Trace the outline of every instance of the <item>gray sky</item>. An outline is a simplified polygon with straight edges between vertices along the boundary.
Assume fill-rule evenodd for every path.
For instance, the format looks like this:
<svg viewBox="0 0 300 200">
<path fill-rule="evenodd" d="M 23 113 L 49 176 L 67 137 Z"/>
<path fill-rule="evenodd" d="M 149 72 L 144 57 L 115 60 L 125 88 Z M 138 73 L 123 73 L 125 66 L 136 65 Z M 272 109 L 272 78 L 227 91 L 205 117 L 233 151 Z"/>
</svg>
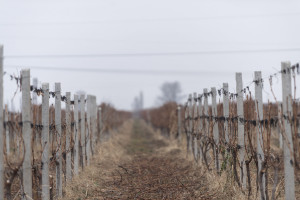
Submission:
<svg viewBox="0 0 300 200">
<path fill-rule="evenodd" d="M 38 77 L 40 82 L 49 82 L 53 89 L 54 82 L 62 82 L 62 92 L 82 90 L 97 96 L 98 103 L 105 101 L 112 103 L 115 107 L 123 109 L 130 109 L 134 98 L 140 91 L 144 91 L 145 107 L 155 106 L 156 98 L 160 93 L 159 86 L 166 81 L 180 81 L 184 95 L 193 92 L 202 92 L 203 88 L 213 86 L 220 88 L 223 82 L 228 82 L 231 92 L 235 91 L 235 72 L 243 72 L 244 85 L 249 84 L 253 79 L 253 71 L 261 70 L 264 76 L 275 72 L 280 69 L 280 61 L 289 60 L 293 64 L 299 61 L 300 45 L 300 1 L 253 1 L 221 0 L 217 1 L 183 0 L 129 0 L 83 1 L 69 0 L 37 1 L 20 1 L 1 1 L 0 14 L 0 44 L 4 44 L 4 71 L 17 74 L 20 69 L 32 67 L 31 73 L 32 77 Z M 6 76 L 5 81 L 5 103 L 11 99 L 15 90 L 15 85 Z M 281 93 L 280 80 L 274 79 L 276 94 L 280 100 Z M 264 99 L 273 99 L 265 81 Z M 19 101 L 18 95 L 14 98 L 16 105 Z"/>
</svg>

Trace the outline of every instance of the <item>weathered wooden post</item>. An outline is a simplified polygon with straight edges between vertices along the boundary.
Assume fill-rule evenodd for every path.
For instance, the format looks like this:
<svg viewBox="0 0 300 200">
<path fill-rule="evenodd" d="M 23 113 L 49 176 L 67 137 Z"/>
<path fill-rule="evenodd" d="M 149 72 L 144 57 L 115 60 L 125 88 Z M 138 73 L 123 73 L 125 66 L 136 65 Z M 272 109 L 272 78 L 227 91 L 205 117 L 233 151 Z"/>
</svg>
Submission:
<svg viewBox="0 0 300 200">
<path fill-rule="evenodd" d="M 35 112 L 36 113 L 35 118 L 34 115 L 35 114 L 32 114 L 32 121 L 36 123 L 37 124 L 39 123 L 39 119 L 40 115 L 39 117 L 38 106 L 38 96 L 36 92 L 32 92 L 32 102 L 33 108 L 32 106 L 33 112 Z M 34 135 L 34 142 L 33 146 L 34 145 L 39 148 L 40 146 L 40 136 L 36 130 L 33 131 Z M 34 90 L 38 88 L 38 80 L 37 78 L 33 78 L 33 88 Z M 34 117 L 34 120 L 33 118 Z"/>
<path fill-rule="evenodd" d="M 246 189 L 246 175 L 245 158 L 245 154 L 244 135 L 244 125 L 242 121 L 239 119 L 244 119 L 243 99 L 243 90 L 242 73 L 236 73 L 236 81 L 237 101 L 237 105 L 238 125 L 238 140 L 239 152 L 240 172 L 240 180 L 243 189 Z"/>
<path fill-rule="evenodd" d="M 209 138 L 209 121 L 207 117 L 208 117 L 208 92 L 206 88 L 203 90 L 204 98 L 204 119 L 205 131 L 204 136 L 206 140 L 208 136 Z"/>
<path fill-rule="evenodd" d="M 93 132 L 92 137 L 92 155 L 96 154 L 95 153 L 96 146 L 97 134 L 97 109 L 96 100 L 96 96 L 92 96 L 92 106 L 91 110 L 92 114 L 92 134 Z"/>
<path fill-rule="evenodd" d="M 185 114 L 184 112 L 185 116 L 184 114 L 185 120 L 185 125 L 187 126 L 186 129 L 186 133 L 187 149 L 187 156 L 189 153 L 189 102 L 188 100 L 185 104 L 185 111 L 184 109 Z"/>
<path fill-rule="evenodd" d="M 54 150 L 54 145 L 55 137 L 54 130 L 49 129 L 49 136 L 50 148 L 50 152 L 53 152 Z M 53 105 L 52 103 L 49 109 L 50 114 L 49 119 L 49 124 L 53 125 L 54 123 L 55 125 L 55 119 L 54 121 L 53 116 L 55 116 L 54 111 L 55 113 L 55 108 L 54 110 Z"/>
<path fill-rule="evenodd" d="M 283 145 L 284 155 L 284 163 L 285 185 L 285 199 L 289 199 L 294 200 L 295 198 L 295 189 L 294 166 L 294 153 L 292 136 L 291 127 L 292 119 L 289 117 L 292 116 L 292 104 L 291 73 L 290 66 L 291 66 L 290 62 L 283 62 L 281 63 L 282 85 L 283 114 L 284 135 L 284 141 Z"/>
<path fill-rule="evenodd" d="M 87 95 L 87 100 L 86 104 L 87 108 L 87 135 L 86 133 L 87 137 L 86 150 L 87 163 L 88 167 L 90 164 L 90 160 L 91 144 L 92 131 L 91 128 L 91 95 Z"/>
<path fill-rule="evenodd" d="M 85 126 L 86 121 L 85 118 L 85 95 L 81 95 L 80 98 L 80 109 L 81 123 L 80 121 L 81 127 L 80 135 L 81 137 L 81 144 L 80 142 L 81 149 L 82 161 L 81 165 L 83 169 L 84 168 L 86 164 L 86 149 L 85 147 L 86 143 Z"/>
<path fill-rule="evenodd" d="M 4 129 L 3 124 L 3 47 L 4 46 L 0 45 L 0 133 L 3 133 Z M 2 148 L 0 148 L 0 177 L 3 177 L 1 178 L 0 179 L 0 199 L 4 199 L 4 172 L 5 168 L 4 161 L 4 149 Z M 3 147 L 4 145 L 4 140 L 3 134 L 0 134 L 0 147 Z"/>
<path fill-rule="evenodd" d="M 73 134 L 74 142 L 74 149 L 73 153 L 74 157 L 74 174 L 77 175 L 78 175 L 79 161 L 79 136 L 80 138 L 79 132 L 80 134 L 79 129 L 78 112 L 78 95 L 74 95 L 74 130 Z"/>
<path fill-rule="evenodd" d="M 193 101 L 192 94 L 190 94 L 189 97 L 188 101 L 189 103 L 188 102 L 189 114 L 189 121 L 188 136 L 188 149 L 189 153 L 192 153 L 193 149 L 192 151 L 192 139 L 193 123 L 193 117 L 192 119 L 193 114 L 192 116 L 193 110 Z"/>
<path fill-rule="evenodd" d="M 66 92 L 66 111 L 65 115 L 66 125 L 66 182 L 67 182 L 71 181 L 72 177 L 71 159 L 71 148 L 70 144 L 71 138 L 71 115 L 70 106 L 71 94 L 70 92 Z"/>
<path fill-rule="evenodd" d="M 6 103 L 5 105 L 5 118 L 4 116 L 5 120 L 5 125 L 6 123 L 5 131 L 6 135 L 5 133 L 6 139 L 6 151 L 8 155 L 10 152 L 10 140 L 9 131 L 9 127 L 7 125 L 9 112 L 8 114 L 8 107 Z"/>
<path fill-rule="evenodd" d="M 94 154 L 94 152 L 95 144 L 94 146 L 95 136 L 95 132 L 94 119 L 95 121 L 94 115 L 94 111 L 95 107 L 94 109 L 95 96 L 92 95 L 91 98 L 91 108 L 90 106 L 91 112 L 90 110 L 91 114 L 90 112 L 91 115 L 90 120 L 91 120 L 90 124 L 91 128 L 91 156 L 95 155 Z"/>
<path fill-rule="evenodd" d="M 179 132 L 177 132 L 178 136 L 177 134 L 178 143 L 181 144 L 181 109 L 180 105 L 179 104 L 177 108 L 178 122 L 177 121 L 178 129 L 177 131 Z"/>
<path fill-rule="evenodd" d="M 228 83 L 223 83 L 223 111 L 225 119 L 224 124 L 225 137 L 225 141 L 228 145 L 229 141 L 229 127 L 228 120 L 227 120 L 229 117 L 229 100 L 228 95 L 229 97 L 228 93 L 229 95 Z"/>
<path fill-rule="evenodd" d="M 231 142 L 232 136 L 233 135 L 229 135 L 229 125 L 228 121 L 229 117 L 229 90 L 228 83 L 223 83 L 223 106 L 224 124 L 224 128 L 225 142 L 225 146 L 229 144 Z M 230 166 L 230 162 L 229 158 L 230 154 L 230 149 L 226 147 L 225 160 L 225 166 L 226 168 Z"/>
<path fill-rule="evenodd" d="M 101 140 L 102 126 L 102 117 L 101 108 L 99 105 L 98 110 L 98 127 L 99 125 L 98 139 L 99 143 Z"/>
<path fill-rule="evenodd" d="M 31 120 L 31 116 L 30 83 L 30 71 L 31 70 L 27 69 L 21 71 L 22 85 L 22 125 L 23 123 L 22 129 L 22 133 L 24 141 L 25 151 L 25 155 L 23 163 L 23 180 L 24 194 L 23 198 L 24 200 L 30 198 L 32 198 L 32 160 L 31 162 L 32 156 L 32 137 Z"/>
<path fill-rule="evenodd" d="M 220 169 L 219 162 L 218 150 L 219 142 L 219 135 L 218 124 L 218 120 L 215 118 L 218 117 L 217 109 L 216 94 L 217 94 L 215 86 L 211 88 L 212 96 L 211 94 L 212 100 L 212 112 L 213 130 L 214 146 L 215 164 L 215 166 L 218 173 Z"/>
<path fill-rule="evenodd" d="M 265 199 L 266 198 L 265 191 L 265 175 L 262 171 L 261 173 L 262 168 L 262 164 L 264 161 L 264 153 L 263 146 L 264 148 L 263 139 L 263 127 L 260 122 L 261 121 L 263 120 L 263 104 L 262 87 L 263 89 L 262 80 L 262 75 L 260 71 L 256 71 L 255 74 L 254 80 L 255 84 L 255 102 L 256 116 L 258 127 L 256 131 L 257 131 L 257 150 L 258 170 L 258 177 L 259 182 L 260 192 L 263 191 L 263 193 L 261 193 L 261 199 Z"/>
<path fill-rule="evenodd" d="M 210 123 L 208 116 L 208 92 L 207 88 L 205 88 L 203 89 L 204 101 L 204 110 L 203 108 L 204 117 L 203 115 L 204 119 L 203 117 L 204 125 L 204 130 L 202 135 L 202 139 L 205 144 L 207 140 L 208 142 L 209 134 L 210 127 L 209 129 Z M 203 156 L 207 157 L 207 151 L 205 151 L 203 155 Z"/>
<path fill-rule="evenodd" d="M 193 116 L 192 114 L 193 119 L 192 119 L 194 122 L 192 129 L 192 139 L 193 145 L 191 146 L 195 147 L 193 149 L 194 158 L 197 163 L 198 161 L 198 146 L 197 139 L 198 131 L 195 127 L 195 126 L 197 123 L 198 112 L 197 101 L 197 93 L 194 93 L 193 98 Z"/>
<path fill-rule="evenodd" d="M 57 143 L 56 162 L 56 193 L 58 197 L 62 197 L 62 152 L 61 145 L 62 147 L 62 133 L 61 110 L 61 84 L 59 83 L 55 83 L 55 124 L 57 136 Z"/>
<path fill-rule="evenodd" d="M 43 83 L 42 86 L 43 93 L 42 100 L 42 123 L 43 127 L 42 132 L 42 195 L 41 195 L 43 200 L 49 200 L 50 198 L 50 193 L 49 172 L 49 84 L 47 83 Z"/>
<path fill-rule="evenodd" d="M 198 135 L 199 133 L 198 148 L 199 156 L 198 156 L 200 161 L 201 160 L 203 159 L 202 156 L 203 152 L 202 154 L 202 143 L 203 137 L 202 139 L 203 135 L 203 118 L 202 120 L 203 114 L 202 98 L 201 94 L 198 94 L 198 115 L 199 125 L 198 129 L 199 127 Z"/>
</svg>

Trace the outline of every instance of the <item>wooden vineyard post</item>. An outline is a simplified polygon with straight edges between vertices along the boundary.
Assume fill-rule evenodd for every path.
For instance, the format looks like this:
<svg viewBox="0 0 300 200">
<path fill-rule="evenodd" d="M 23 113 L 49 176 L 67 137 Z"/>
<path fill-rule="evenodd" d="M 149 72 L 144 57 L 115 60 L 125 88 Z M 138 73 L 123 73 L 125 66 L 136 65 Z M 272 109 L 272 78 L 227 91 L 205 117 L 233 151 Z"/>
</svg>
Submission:
<svg viewBox="0 0 300 200">
<path fill-rule="evenodd" d="M 207 117 L 208 117 L 208 92 L 206 88 L 203 90 L 204 98 L 204 123 L 205 127 L 204 136 L 206 139 L 209 137 L 209 121 Z"/>
<path fill-rule="evenodd" d="M 230 158 L 229 160 L 230 155 L 230 151 L 226 146 L 227 145 L 231 142 L 232 136 L 231 134 L 229 137 L 229 125 L 228 121 L 229 117 L 229 90 L 228 83 L 223 83 L 223 106 L 224 124 L 224 128 L 225 142 L 225 147 L 226 151 L 225 156 L 225 166 L 226 168 L 230 166 Z"/>
<path fill-rule="evenodd" d="M 198 150 L 197 135 L 198 133 L 197 128 L 196 130 L 194 126 L 197 124 L 196 122 L 198 115 L 197 98 L 197 93 L 194 93 L 193 98 L 193 115 L 192 115 L 194 123 L 192 127 L 192 139 L 193 145 L 191 146 L 195 147 L 193 149 L 194 158 L 197 163 L 198 161 Z"/>
<path fill-rule="evenodd" d="M 81 129 L 80 133 L 81 139 L 81 145 L 80 143 L 81 148 L 81 152 L 82 160 L 81 158 L 82 164 L 81 162 L 82 170 L 85 167 L 86 163 L 86 156 L 85 143 L 86 139 L 85 130 L 85 95 L 81 95 L 80 98 L 80 120 Z"/>
<path fill-rule="evenodd" d="M 95 131 L 94 129 L 95 137 L 95 145 L 97 145 L 98 138 L 99 134 L 98 133 L 98 114 L 97 109 L 98 111 L 97 103 L 97 99 L 95 95 L 94 100 L 94 110 L 93 108 L 94 114 L 94 121 Z"/>
<path fill-rule="evenodd" d="M 238 125 L 238 142 L 239 152 L 240 172 L 240 180 L 243 189 L 246 189 L 246 175 L 245 158 L 245 154 L 244 135 L 244 125 L 242 121 L 239 119 L 244 119 L 243 99 L 243 88 L 242 77 L 242 73 L 236 73 L 236 81 L 237 101 L 237 105 Z"/>
<path fill-rule="evenodd" d="M 25 155 L 23 163 L 23 181 L 24 193 L 23 198 L 24 200 L 30 198 L 32 198 L 32 160 L 31 162 L 32 156 L 32 137 L 31 120 L 31 116 L 30 83 L 30 71 L 31 70 L 27 69 L 21 71 L 22 85 L 22 125 L 23 123 L 22 129 L 22 133 L 24 141 L 25 151 Z"/>
<path fill-rule="evenodd" d="M 189 101 L 188 100 L 185 104 L 185 108 L 184 113 L 185 114 L 184 117 L 185 121 L 184 119 L 185 123 L 184 121 L 186 128 L 186 133 L 187 149 L 187 156 L 189 152 L 189 141 L 188 143 L 189 139 L 189 124 L 188 126 L 189 120 L 188 121 L 189 117 L 189 106 L 188 108 L 189 104 L 188 105 Z"/>
<path fill-rule="evenodd" d="M 99 128 L 98 137 L 98 141 L 100 144 L 101 139 L 102 127 L 102 117 L 101 108 L 99 105 L 98 110 L 98 124 Z"/>
<path fill-rule="evenodd" d="M 95 132 L 95 96 L 92 95 L 91 98 L 90 115 L 90 121 L 91 137 L 91 156 L 95 155 L 94 154 L 95 146 L 96 133 Z"/>
<path fill-rule="evenodd" d="M 199 155 L 198 155 L 200 162 L 203 158 L 202 157 L 203 152 L 202 154 L 202 141 L 203 137 L 202 139 L 203 133 L 203 118 L 202 120 L 203 115 L 202 98 L 201 94 L 198 94 L 198 117 L 199 125 L 198 129 L 199 127 L 198 134 L 199 132 L 198 147 L 198 151 Z"/>
<path fill-rule="evenodd" d="M 36 115 L 32 114 L 33 123 L 37 124 L 40 122 L 38 121 L 40 116 L 39 117 L 39 112 L 37 112 L 38 110 L 38 96 L 36 92 L 32 92 L 32 106 L 33 104 L 32 109 L 34 113 L 35 111 Z M 33 135 L 34 139 L 34 143 L 35 147 L 39 148 L 40 146 L 40 135 L 36 132 L 38 131 L 34 130 L 34 137 Z M 33 90 L 38 89 L 38 80 L 37 78 L 33 78 Z"/>
<path fill-rule="evenodd" d="M 54 130 L 53 128 L 49 130 L 49 136 L 50 148 L 50 152 L 53 152 L 54 150 L 55 133 L 55 128 Z M 49 109 L 50 114 L 49 123 L 50 124 L 52 125 L 55 124 L 55 118 L 54 120 L 53 116 L 55 117 L 54 113 L 55 111 L 54 107 L 53 109 L 53 104 L 52 104 Z M 50 96 L 50 93 L 49 94 Z"/>
<path fill-rule="evenodd" d="M 91 131 L 91 156 L 95 155 L 94 154 L 94 150 L 95 146 L 94 144 L 95 138 L 95 133 L 94 118 L 95 120 L 94 116 L 94 112 L 95 108 L 94 109 L 95 96 L 92 95 L 91 97 L 91 101 L 90 114 L 91 115 L 90 120 L 91 120 L 90 124 L 91 128 L 90 127 Z"/>
<path fill-rule="evenodd" d="M 66 111 L 65 115 L 66 125 L 66 149 L 65 147 L 66 155 L 66 182 L 67 182 L 71 181 L 72 177 L 71 157 L 71 148 L 70 144 L 71 138 L 71 119 L 70 102 L 71 94 L 70 92 L 66 92 Z"/>
<path fill-rule="evenodd" d="M 92 96 L 92 111 L 91 109 L 92 115 L 92 134 L 93 132 L 92 137 L 92 147 L 91 145 L 92 155 L 96 154 L 95 153 L 96 146 L 97 134 L 97 109 L 96 100 L 96 96 Z"/>
<path fill-rule="evenodd" d="M 262 87 L 263 89 L 262 80 L 262 75 L 260 71 L 256 71 L 255 74 L 254 78 L 255 88 L 255 104 L 256 116 L 258 127 L 256 130 L 257 134 L 257 150 L 258 170 L 258 178 L 261 195 L 261 199 L 265 199 L 266 198 L 265 191 L 265 174 L 261 172 L 262 168 L 262 164 L 264 161 L 264 153 L 263 149 L 264 145 L 263 140 L 263 127 L 260 123 L 263 119 L 263 104 Z"/>
<path fill-rule="evenodd" d="M 223 83 L 223 111 L 225 119 L 224 124 L 225 137 L 225 141 L 228 145 L 230 139 L 229 134 L 229 127 L 228 120 L 225 120 L 229 118 L 229 100 L 228 95 L 229 97 L 229 92 L 228 83 Z"/>
<path fill-rule="evenodd" d="M 42 127 L 43 125 L 42 134 L 42 196 L 42 200 L 49 200 L 50 198 L 50 193 L 49 172 L 49 84 L 45 82 L 42 86 L 43 93 L 42 100 Z"/>
<path fill-rule="evenodd" d="M 291 125 L 292 119 L 289 117 L 292 116 L 292 107 L 291 100 L 292 102 L 291 81 L 291 77 L 290 62 L 283 62 L 281 63 L 282 85 L 282 93 L 283 107 L 282 105 L 283 116 L 284 136 L 283 148 L 284 152 L 284 163 L 285 185 L 285 199 L 289 199 L 294 200 L 295 198 L 295 189 L 294 166 L 294 153 L 292 137 Z"/>
<path fill-rule="evenodd" d="M 56 162 L 56 193 L 58 197 L 62 197 L 62 148 L 62 133 L 61 126 L 62 128 L 61 117 L 61 84 L 59 83 L 55 83 L 55 123 L 57 138 L 57 143 Z"/>
<path fill-rule="evenodd" d="M 78 95 L 74 95 L 74 130 L 73 134 L 74 142 L 74 153 L 73 151 L 74 159 L 74 174 L 77 175 L 78 175 L 79 161 L 79 132 L 80 134 L 79 129 L 78 112 Z"/>
<path fill-rule="evenodd" d="M 181 109 L 180 105 L 178 105 L 177 110 L 178 119 L 176 120 L 178 120 L 177 125 L 178 125 L 177 130 L 178 131 L 177 134 L 178 134 L 177 137 L 179 145 L 181 142 Z"/>
<path fill-rule="evenodd" d="M 6 151 L 8 156 L 10 153 L 10 144 L 9 127 L 7 126 L 8 118 L 8 114 L 9 116 L 8 111 L 8 107 L 6 103 L 5 106 L 5 117 L 4 115 L 6 127 L 5 128 L 6 144 Z"/>
<path fill-rule="evenodd" d="M 218 152 L 219 140 L 219 135 L 218 124 L 218 120 L 216 120 L 216 118 L 218 115 L 217 111 L 216 92 L 216 88 L 214 87 L 211 88 L 212 96 L 211 94 L 212 100 L 212 114 L 213 128 L 214 148 L 215 162 L 215 166 L 218 173 L 220 169 L 219 162 Z"/>
<path fill-rule="evenodd" d="M 4 129 L 3 124 L 3 47 L 4 46 L 0 45 L 0 133 L 3 133 Z M 4 161 L 4 148 L 3 150 L 4 143 L 4 139 L 3 134 L 0 134 L 0 173 L 0 177 L 3 177 L 1 178 L 0 179 L 0 199 L 4 199 L 4 172 L 5 168 Z"/>
<path fill-rule="evenodd" d="M 91 135 L 92 137 L 91 131 L 92 133 L 91 128 L 91 95 L 87 95 L 87 100 L 86 104 L 87 110 L 87 130 L 86 128 L 87 132 L 86 135 L 87 137 L 86 142 L 87 140 L 86 147 L 86 152 L 87 162 L 87 166 L 91 165 L 90 164 L 90 160 L 91 144 Z"/>
<path fill-rule="evenodd" d="M 189 121 L 188 136 L 188 152 L 191 153 L 192 153 L 193 149 L 192 151 L 192 138 L 193 124 L 193 120 L 192 116 L 193 110 L 193 103 L 192 94 L 189 95 L 188 103 L 188 107 L 189 113 L 188 111 Z"/>
<path fill-rule="evenodd" d="M 210 131 L 209 125 L 210 127 L 209 122 L 210 124 L 208 117 L 208 91 L 206 87 L 204 90 L 203 88 L 204 102 L 204 110 L 203 108 L 204 117 L 203 115 L 204 119 L 203 117 L 204 125 L 204 130 L 202 135 L 202 139 L 203 143 L 206 143 L 208 141 L 209 135 L 209 129 Z M 207 157 L 209 155 L 208 151 L 204 151 L 203 156 Z"/>
</svg>

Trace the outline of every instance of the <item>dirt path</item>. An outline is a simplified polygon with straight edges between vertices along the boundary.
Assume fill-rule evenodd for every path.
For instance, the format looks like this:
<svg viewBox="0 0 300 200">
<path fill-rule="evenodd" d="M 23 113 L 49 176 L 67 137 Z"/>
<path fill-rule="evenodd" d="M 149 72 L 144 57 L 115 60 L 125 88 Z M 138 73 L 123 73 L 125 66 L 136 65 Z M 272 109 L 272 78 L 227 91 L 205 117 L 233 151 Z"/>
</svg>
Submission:
<svg viewBox="0 0 300 200">
<path fill-rule="evenodd" d="M 131 124 L 130 137 L 122 140 L 117 144 L 110 146 L 111 150 L 114 151 L 113 146 L 117 145 L 122 153 L 115 158 L 108 153 L 100 159 L 95 158 L 93 165 L 90 169 L 82 173 L 66 191 L 66 199 L 75 199 L 79 200 L 84 199 L 211 199 L 214 194 L 208 192 L 207 183 L 203 172 L 194 167 L 191 161 L 187 161 L 182 155 L 183 153 L 177 148 L 169 148 L 169 144 L 161 138 L 155 137 L 153 131 L 143 122 L 136 121 Z"/>
</svg>

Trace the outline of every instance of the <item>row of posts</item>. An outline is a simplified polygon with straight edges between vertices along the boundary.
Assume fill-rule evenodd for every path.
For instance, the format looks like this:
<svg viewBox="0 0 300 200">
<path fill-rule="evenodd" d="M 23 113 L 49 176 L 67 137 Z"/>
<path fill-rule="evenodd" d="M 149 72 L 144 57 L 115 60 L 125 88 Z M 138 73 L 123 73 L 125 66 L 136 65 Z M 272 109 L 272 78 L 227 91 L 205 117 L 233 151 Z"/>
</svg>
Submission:
<svg viewBox="0 0 300 200">
<path fill-rule="evenodd" d="M 66 141 L 65 147 L 66 158 L 65 162 L 66 166 L 66 174 L 65 179 L 67 183 L 71 181 L 73 176 L 78 175 L 80 167 L 84 168 L 90 164 L 91 156 L 95 153 L 96 145 L 100 139 L 100 134 L 98 125 L 101 126 L 101 107 L 97 108 L 96 97 L 88 94 L 86 100 L 84 95 L 74 95 L 74 109 L 71 113 L 71 93 L 67 92 L 65 101 L 65 119 L 62 120 L 61 100 L 61 83 L 55 83 L 55 132 L 57 139 L 56 153 L 55 157 L 56 163 L 56 197 L 63 197 L 63 177 L 62 144 L 63 140 L 62 129 L 63 125 L 66 129 Z M 24 142 L 24 147 L 25 151 L 22 169 L 23 192 L 22 199 L 33 199 L 32 185 L 33 181 L 32 176 L 32 149 L 34 145 L 32 142 L 32 113 L 30 77 L 30 70 L 21 70 L 21 78 L 22 82 L 21 86 L 22 96 L 22 135 Z M 41 160 L 42 172 L 42 177 L 41 196 L 43 200 L 50 200 L 50 182 L 49 178 L 50 148 L 51 137 L 54 137 L 49 132 L 49 83 L 42 83 L 42 132 L 41 136 L 42 156 Z M 5 134 L 3 125 L 4 120 L 3 113 L 3 46 L 0 46 L 0 123 L 0 147 L 4 147 L 4 133 L 6 136 L 6 144 L 9 145 L 9 135 L 6 128 Z M 4 150 L 9 151 L 9 147 L 5 148 L 0 148 L 0 199 L 4 199 L 4 180 L 5 167 L 4 156 Z M 74 141 L 74 146 L 71 150 L 71 137 Z M 74 121 L 72 123 L 72 112 Z"/>
<path fill-rule="evenodd" d="M 280 123 L 280 145 L 283 149 L 284 155 L 285 199 L 295 199 L 295 192 L 294 161 L 294 152 L 291 127 L 290 121 L 285 117 Z M 187 149 L 190 153 L 194 150 L 194 156 L 202 160 L 202 154 L 200 146 L 202 141 L 197 141 L 197 137 L 192 137 L 193 127 L 193 120 L 198 116 L 200 120 L 199 131 L 203 130 L 203 126 L 202 119 L 205 120 L 205 124 L 209 123 L 208 118 L 201 118 L 201 115 L 208 116 L 208 96 L 204 95 L 203 107 L 202 102 L 198 97 L 198 107 L 197 104 L 197 94 L 195 93 L 193 98 L 191 94 L 189 96 L 185 113 L 185 118 L 189 120 L 187 129 Z M 283 116 L 292 116 L 292 92 L 290 62 L 282 62 L 281 65 L 281 72 L 282 84 L 282 104 L 279 104 L 279 119 Z M 238 152 L 239 156 L 240 176 L 240 181 L 244 190 L 246 187 L 246 178 L 245 151 L 244 124 L 238 119 L 238 144 L 240 148 Z M 263 90 L 262 76 L 261 71 L 254 72 L 255 90 L 255 108 L 257 120 L 261 121 L 264 119 L 263 112 L 263 97 L 262 88 Z M 237 105 L 237 118 L 244 118 L 244 107 L 242 73 L 236 73 L 236 85 L 237 97 L 236 101 Z M 257 147 L 258 173 L 260 174 L 264 160 L 263 139 L 264 130 L 259 122 L 259 127 L 256 129 L 257 139 L 256 143 Z M 214 142 L 217 147 L 214 147 L 215 163 L 216 170 L 220 171 L 220 162 L 216 151 L 219 144 L 220 137 L 219 136 L 218 123 L 213 123 L 213 127 L 212 129 Z M 229 116 L 229 96 L 228 83 L 223 83 L 223 116 L 227 119 Z M 211 87 L 212 117 L 218 117 L 216 96 L 217 92 L 215 87 Z M 225 142 L 229 143 L 232 137 L 229 132 L 228 122 L 226 119 L 224 123 Z M 181 136 L 182 124 L 180 106 L 178 106 L 178 139 L 181 140 Z M 205 138 L 209 137 L 209 127 L 206 125 L 200 138 Z M 265 192 L 265 177 L 263 174 L 262 183 L 260 190 Z M 266 193 L 261 194 L 261 199 L 266 199 Z M 204 88 L 203 93 L 207 94 L 208 90 Z"/>
</svg>

